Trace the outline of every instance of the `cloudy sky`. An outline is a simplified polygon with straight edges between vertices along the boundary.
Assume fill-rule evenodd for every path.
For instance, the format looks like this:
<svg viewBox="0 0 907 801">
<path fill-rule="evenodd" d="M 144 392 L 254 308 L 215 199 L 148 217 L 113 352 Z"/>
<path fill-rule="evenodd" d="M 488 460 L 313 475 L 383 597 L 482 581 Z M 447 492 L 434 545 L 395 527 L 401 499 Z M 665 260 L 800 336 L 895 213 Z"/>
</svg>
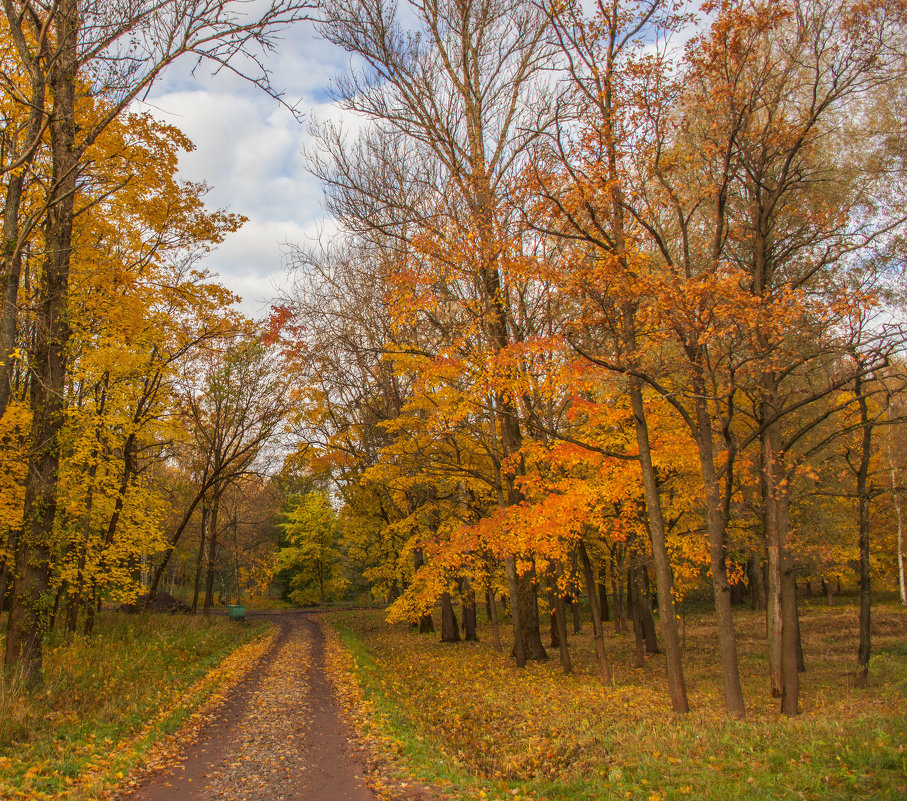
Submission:
<svg viewBox="0 0 907 801">
<path fill-rule="evenodd" d="M 300 124 L 290 111 L 259 89 L 233 74 L 211 75 L 210 67 L 203 64 L 192 75 L 190 62 L 175 65 L 153 88 L 144 106 L 157 116 L 183 130 L 196 145 L 196 150 L 181 157 L 180 174 L 187 179 L 209 184 L 208 204 L 245 215 L 249 221 L 208 259 L 207 268 L 220 274 L 222 283 L 243 297 L 242 310 L 253 316 L 265 316 L 285 265 L 288 246 L 303 244 L 317 234 L 323 215 L 321 190 L 317 180 L 307 172 L 302 151 L 308 138 L 305 124 Z M 278 52 L 269 54 L 266 64 L 273 74 L 272 83 L 284 93 L 284 99 L 315 120 L 337 115 L 327 96 L 332 79 L 347 68 L 347 55 L 318 38 L 311 25 L 301 24 L 284 33 Z"/>
</svg>

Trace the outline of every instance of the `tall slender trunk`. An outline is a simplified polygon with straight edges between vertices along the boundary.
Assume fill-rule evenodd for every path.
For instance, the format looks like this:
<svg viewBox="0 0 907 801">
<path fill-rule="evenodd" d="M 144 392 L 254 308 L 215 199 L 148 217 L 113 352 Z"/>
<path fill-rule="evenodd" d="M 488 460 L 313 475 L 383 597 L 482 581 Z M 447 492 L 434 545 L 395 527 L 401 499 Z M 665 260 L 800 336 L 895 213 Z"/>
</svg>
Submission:
<svg viewBox="0 0 907 801">
<path fill-rule="evenodd" d="M 207 533 L 207 529 L 209 510 L 209 506 L 207 502 L 203 505 L 200 532 L 200 541 L 198 550 L 193 588 L 193 598 L 191 610 L 194 615 L 197 611 L 201 585 L 201 580 L 205 548 Z"/>
<path fill-rule="evenodd" d="M 48 630 L 53 631 L 55 627 L 61 601 L 65 594 L 67 589 L 67 583 L 64 579 L 60 583 L 55 593 L 55 597 L 53 607 L 49 619 Z"/>
<path fill-rule="evenodd" d="M 766 597 L 764 575 L 760 557 L 757 553 L 753 553 L 750 557 L 747 563 L 748 581 L 748 587 L 750 599 L 750 606 L 753 611 L 762 610 L 766 609 Z"/>
<path fill-rule="evenodd" d="M 627 589 L 628 607 L 634 638 L 634 651 L 635 667 L 641 668 L 645 666 L 645 641 L 642 628 L 639 610 L 640 606 L 638 597 L 639 593 L 635 578 L 636 568 L 632 564 L 627 571 Z"/>
<path fill-rule="evenodd" d="M 618 569 L 617 562 L 612 552 L 610 561 L 609 570 L 615 609 L 614 622 L 615 633 L 623 633 L 625 626 L 626 611 L 625 610 L 625 602 L 623 592 L 623 585 L 618 576 Z"/>
<path fill-rule="evenodd" d="M 57 506 L 57 471 L 61 449 L 60 436 L 65 421 L 64 404 L 67 370 L 66 355 L 70 334 L 67 313 L 74 205 L 78 177 L 76 145 L 75 96 L 78 62 L 77 47 L 80 21 L 78 0 L 60 0 L 55 21 L 56 42 L 60 52 L 51 70 L 50 85 L 54 99 L 50 130 L 52 173 L 51 191 L 53 203 L 48 211 L 45 224 L 46 256 L 34 314 L 35 345 L 29 361 L 35 374 L 30 382 L 30 401 L 33 413 L 30 440 L 31 444 L 25 493 L 23 526 L 16 553 L 15 601 L 8 622 L 5 658 L 6 666 L 20 665 L 30 685 L 42 684 L 43 641 L 53 597 L 49 594 L 51 539 Z"/>
<path fill-rule="evenodd" d="M 595 583 L 590 560 L 584 543 L 580 542 L 577 549 L 581 567 L 590 601 L 593 630 L 596 652 L 603 684 L 608 687 L 613 681 L 612 669 L 607 653 L 604 641 L 604 634 L 601 614 L 595 591 Z"/>
<path fill-rule="evenodd" d="M 549 643 L 552 648 L 559 648 L 560 644 L 560 640 L 555 593 L 552 580 L 549 575 L 548 580 L 548 594 L 549 624 L 550 638 Z"/>
<path fill-rule="evenodd" d="M 694 433 L 696 438 L 705 493 L 707 530 L 713 592 L 717 621 L 719 652 L 726 709 L 731 717 L 741 719 L 745 716 L 745 706 L 739 674 L 739 667 L 727 567 L 726 522 L 724 518 L 722 501 L 716 472 L 711 419 L 707 406 L 705 382 L 701 373 L 697 373 L 694 379 L 696 422 L 697 429 Z"/>
<path fill-rule="evenodd" d="M 898 485 L 898 479 L 893 450 L 893 428 L 890 422 L 890 399 L 889 401 L 888 452 L 889 472 L 893 506 L 895 511 L 897 535 L 897 554 L 898 574 L 900 598 L 902 605 L 907 606 L 907 576 L 905 574 L 904 533 L 903 516 L 900 489 Z"/>
<path fill-rule="evenodd" d="M 647 421 L 641 383 L 637 377 L 628 376 L 628 389 L 634 420 L 645 495 L 649 532 L 655 563 L 660 615 L 665 644 L 667 676 L 672 707 L 675 713 L 684 714 L 689 712 L 672 591 L 673 580 L 666 546 L 664 521 L 656 473 L 652 459 Z M 600 79 L 604 92 L 599 101 L 599 109 L 602 115 L 601 128 L 607 163 L 608 187 L 611 203 L 610 212 L 614 254 L 623 262 L 624 269 L 630 272 L 627 262 L 627 241 L 624 220 L 625 204 L 618 164 L 617 134 L 614 112 L 614 82 L 617 66 L 616 38 L 620 23 L 615 16 L 609 19 L 610 31 L 609 45 L 604 54 L 603 70 Z M 636 359 L 638 345 L 633 306 L 628 303 L 622 311 L 621 337 L 631 363 Z"/>
<path fill-rule="evenodd" d="M 83 535 L 80 547 L 75 586 L 68 596 L 66 620 L 66 631 L 75 632 L 77 628 L 79 610 L 82 606 L 85 571 L 90 534 L 90 528 L 89 524 L 92 492 L 93 487 L 89 487 L 89 494 L 88 508 L 83 525 Z"/>
<path fill-rule="evenodd" d="M 859 550 L 860 601 L 859 622 L 859 640 L 856 685 L 864 688 L 868 682 L 868 670 L 871 651 L 871 598 L 869 504 L 872 489 L 868 481 L 871 452 L 872 423 L 869 418 L 868 404 L 863 389 L 863 379 L 858 369 L 854 389 L 859 404 L 861 428 L 861 456 L 857 472 L 857 483 Z"/>
<path fill-rule="evenodd" d="M 577 555 L 575 550 L 571 553 L 570 560 L 570 592 L 565 598 L 565 602 L 569 605 L 572 617 L 574 635 L 582 633 L 582 625 L 579 594 L 575 591 L 577 568 Z"/>
<path fill-rule="evenodd" d="M 600 574 L 600 578 L 597 586 L 599 607 L 602 622 L 610 621 L 610 611 L 609 607 L 607 586 L 604 576 Z"/>
<path fill-rule="evenodd" d="M 0 613 L 4 612 L 7 592 L 9 588 L 9 578 L 11 574 L 12 560 L 17 549 L 18 529 L 9 530 L 6 546 L 10 556 L 4 560 L 0 569 Z"/>
<path fill-rule="evenodd" d="M 490 623 L 492 630 L 492 642 L 495 652 L 502 653 L 502 645 L 498 619 L 497 601 L 494 590 L 490 589 L 487 593 Z"/>
<path fill-rule="evenodd" d="M 571 614 L 573 626 L 573 633 L 578 634 L 582 633 L 582 625 L 579 598 L 575 593 L 573 593 L 565 599 L 565 603 L 569 606 Z"/>
<path fill-rule="evenodd" d="M 84 633 L 87 637 L 92 635 L 96 619 L 101 606 L 101 599 L 96 587 L 93 583 L 92 594 L 89 596 L 84 627 Z"/>
<path fill-rule="evenodd" d="M 559 654 L 562 668 L 565 674 L 572 674 L 572 664 L 569 649 L 567 636 L 566 606 L 565 599 L 554 577 L 549 577 L 551 591 L 553 596 L 555 616 L 557 625 Z M 563 572 L 562 568 L 559 564 L 557 578 L 561 577 Z"/>
<path fill-rule="evenodd" d="M 69 632 L 76 632 L 79 611 L 82 605 L 82 598 L 85 579 L 85 571 L 91 536 L 91 521 L 94 505 L 94 490 L 97 476 L 98 458 L 101 446 L 101 436 L 109 382 L 109 372 L 105 371 L 103 382 L 97 404 L 98 423 L 95 429 L 95 443 L 91 457 L 91 465 L 88 472 L 86 506 L 82 522 L 82 541 L 80 545 L 75 585 L 69 595 L 67 607 L 66 627 Z"/>
<path fill-rule="evenodd" d="M 18 292 L 21 276 L 23 248 L 31 227 L 23 231 L 20 223 L 21 206 L 27 170 L 35 157 L 44 126 L 48 121 L 45 109 L 47 75 L 45 71 L 49 62 L 50 37 L 39 34 L 37 42 L 30 43 L 27 36 L 19 38 L 15 49 L 29 76 L 31 97 L 28 107 L 28 121 L 22 149 L 17 155 L 22 159 L 17 170 L 8 173 L 3 218 L 0 270 L 0 417 L 2 417 L 12 396 L 14 369 L 13 351 L 15 347 L 18 328 Z M 78 24 L 71 6 L 61 3 L 58 13 L 69 16 L 58 27 L 57 47 L 63 47 L 61 71 L 75 73 L 73 46 Z M 24 13 L 15 21 L 8 17 L 9 32 L 14 40 L 33 19 Z M 49 25 L 54 21 L 48 15 L 42 24 Z M 68 103 L 64 90 L 63 104 Z M 34 218 L 27 225 L 34 225 Z M 37 45 L 34 51 L 28 49 Z"/>
<path fill-rule="evenodd" d="M 2 417 L 12 396 L 14 367 L 13 351 L 15 347 L 18 328 L 18 291 L 21 277 L 22 257 L 22 247 L 19 241 L 19 215 L 25 175 L 24 171 L 16 171 L 8 178 L 3 219 L 3 246 L 0 294 L 0 417 Z"/>
<path fill-rule="evenodd" d="M 210 615 L 213 607 L 213 593 L 217 551 L 218 521 L 220 502 L 220 495 L 218 491 L 213 498 L 209 521 L 208 553 L 205 598 L 203 611 L 204 615 Z M 322 606 L 324 602 L 322 581 Z"/>
<path fill-rule="evenodd" d="M 669 690 L 673 711 L 680 714 L 689 713 L 689 707 L 683 671 L 679 636 L 672 592 L 672 576 L 669 558 L 666 547 L 665 528 L 657 479 L 650 448 L 648 428 L 642 392 L 638 380 L 629 378 L 629 392 L 634 419 L 645 495 L 648 526 L 656 571 L 656 579 L 660 616 L 664 642 Z"/>
<path fill-rule="evenodd" d="M 419 629 L 419 633 L 433 633 L 435 630 L 430 610 L 421 614 L 418 625 Z M 412 554 L 414 573 L 418 573 L 419 569 L 423 568 L 425 562 L 423 552 L 421 547 L 415 547 Z"/>
<path fill-rule="evenodd" d="M 462 615 L 464 634 L 464 640 L 469 641 L 478 641 L 476 606 L 475 593 L 469 578 L 464 575 L 461 579 L 461 587 Z"/>
<path fill-rule="evenodd" d="M 171 537 L 168 548 L 165 552 L 161 562 L 156 568 L 150 586 L 148 595 L 149 599 L 154 597 L 171 558 L 186 528 L 191 520 L 197 506 L 203 500 L 205 492 L 210 489 L 211 483 L 209 478 L 202 481 L 201 487 L 180 521 Z"/>
<path fill-rule="evenodd" d="M 776 676 L 780 673 L 781 710 L 785 715 L 794 716 L 799 714 L 799 678 L 797 666 L 797 621 L 795 567 L 788 545 L 788 536 L 790 529 L 790 515 L 788 479 L 782 468 L 783 458 L 780 445 L 780 426 L 776 421 L 768 426 L 763 438 L 763 469 L 765 473 L 767 556 L 768 570 L 769 650 L 774 692 Z"/>
<path fill-rule="evenodd" d="M 768 469 L 765 464 L 766 458 L 771 458 L 771 448 L 768 442 L 768 432 L 764 432 L 762 444 L 763 456 L 762 484 L 763 488 L 763 526 L 766 542 L 765 582 L 766 586 L 766 630 L 768 650 L 768 663 L 771 695 L 779 699 L 782 693 L 781 644 L 782 619 L 781 614 L 781 581 L 780 552 L 777 533 L 777 526 L 774 521 L 776 510 L 772 499 L 769 494 Z"/>
<path fill-rule="evenodd" d="M 638 597 L 640 618 L 646 647 L 646 652 L 650 654 L 658 654 L 659 650 L 657 640 L 654 618 L 650 601 L 648 595 L 641 583 L 638 588 Z M 644 575 L 645 568 L 640 568 L 636 576 Z"/>
</svg>

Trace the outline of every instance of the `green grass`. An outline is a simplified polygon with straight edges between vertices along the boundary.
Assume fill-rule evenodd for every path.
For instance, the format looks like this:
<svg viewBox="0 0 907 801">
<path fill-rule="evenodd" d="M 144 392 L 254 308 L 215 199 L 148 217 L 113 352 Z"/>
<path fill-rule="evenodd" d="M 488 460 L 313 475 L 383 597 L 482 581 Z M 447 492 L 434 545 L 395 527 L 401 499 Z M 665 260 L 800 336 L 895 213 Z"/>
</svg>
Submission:
<svg viewBox="0 0 907 801">
<path fill-rule="evenodd" d="M 400 627 L 388 627 L 375 613 L 335 613 L 330 619 L 355 660 L 354 671 L 379 732 L 372 737 L 392 753 L 400 780 L 410 777 L 443 787 L 454 799 L 523 798 L 574 801 L 593 799 L 813 799 L 827 801 L 904 799 L 907 790 L 907 611 L 890 603 L 874 609 L 875 647 L 868 690 L 853 689 L 851 677 L 856 648 L 855 608 L 813 606 L 803 610 L 802 628 L 808 672 L 803 675 L 802 716 L 791 720 L 781 716 L 766 687 L 763 616 L 744 610 L 736 612 L 742 678 L 747 704 L 747 721 L 731 721 L 723 713 L 713 625 L 708 614 L 688 617 L 685 667 L 693 714 L 681 719 L 669 713 L 661 656 L 650 657 L 644 669 L 632 669 L 632 640 L 609 629 L 608 647 L 617 668 L 618 686 L 603 689 L 594 676 L 592 645 L 587 623 L 584 634 L 570 638 L 576 673 L 567 677 L 560 671 L 555 650 L 550 661 L 519 670 L 489 648 L 490 632 L 480 630 L 480 644 L 442 645 L 436 635 L 419 636 Z"/>
<path fill-rule="evenodd" d="M 189 618 L 182 616 L 104 613 L 92 637 L 52 634 L 45 645 L 44 689 L 28 693 L 16 676 L 0 676 L 0 798 L 87 798 L 116 784 L 136 765 L 154 742 L 170 733 L 217 688 L 213 686 L 197 686 L 201 679 L 239 646 L 263 634 L 268 624 L 258 622 L 235 624 L 224 618 Z M 82 782 L 87 774 L 95 775 L 89 792 Z"/>
</svg>

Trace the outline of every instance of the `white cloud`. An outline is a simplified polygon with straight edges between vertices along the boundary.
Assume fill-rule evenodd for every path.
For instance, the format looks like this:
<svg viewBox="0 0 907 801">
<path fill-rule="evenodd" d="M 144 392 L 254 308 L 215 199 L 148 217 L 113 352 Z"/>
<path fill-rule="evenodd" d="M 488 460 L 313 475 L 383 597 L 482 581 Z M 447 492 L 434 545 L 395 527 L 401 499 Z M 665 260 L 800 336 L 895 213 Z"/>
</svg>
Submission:
<svg viewBox="0 0 907 801">
<path fill-rule="evenodd" d="M 196 146 L 196 151 L 182 155 L 179 171 L 185 180 L 204 181 L 210 186 L 207 204 L 245 215 L 249 221 L 208 258 L 205 267 L 220 274 L 220 281 L 243 298 L 242 311 L 255 317 L 267 313 L 267 304 L 276 294 L 275 285 L 282 276 L 286 244 L 306 244 L 323 220 L 322 190 L 317 179 L 308 172 L 302 150 L 309 137 L 306 129 L 286 107 L 235 74 L 223 71 L 213 77 L 202 63 L 192 75 L 192 62 L 174 65 L 155 85 L 142 107 L 184 131 Z M 285 33 L 279 50 L 266 59 L 275 88 L 284 91 L 286 102 L 298 102 L 302 113 L 317 111 L 317 117 L 334 116 L 327 94 L 332 77 L 345 68 L 347 56 L 316 36 L 311 26 L 301 25 Z"/>
</svg>

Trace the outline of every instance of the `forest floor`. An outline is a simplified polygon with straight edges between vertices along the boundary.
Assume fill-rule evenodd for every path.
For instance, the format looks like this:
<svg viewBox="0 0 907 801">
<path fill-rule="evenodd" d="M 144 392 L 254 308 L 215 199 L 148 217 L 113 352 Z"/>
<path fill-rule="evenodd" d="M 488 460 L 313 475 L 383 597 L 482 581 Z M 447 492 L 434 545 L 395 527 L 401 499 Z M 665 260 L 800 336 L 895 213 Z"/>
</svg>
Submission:
<svg viewBox="0 0 907 801">
<path fill-rule="evenodd" d="M 763 614 L 743 609 L 735 611 L 747 720 L 731 722 L 723 713 L 714 624 L 708 611 L 690 612 L 684 618 L 684 662 L 692 714 L 677 718 L 669 712 L 662 655 L 647 656 L 645 667 L 633 668 L 632 637 L 608 627 L 608 648 L 617 673 L 614 686 L 603 688 L 596 675 L 589 623 L 569 639 L 575 672 L 565 676 L 553 649 L 550 660 L 518 670 L 510 659 L 507 624 L 502 623 L 504 654 L 492 650 L 489 622 L 481 622 L 478 643 L 441 644 L 437 634 L 419 635 L 405 627 L 387 625 L 380 610 L 313 613 L 270 611 L 239 627 L 222 618 L 108 615 L 95 638 L 51 638 L 47 651 L 45 691 L 27 694 L 0 680 L 0 799 L 167 801 L 569 801 L 700 799 L 902 799 L 907 797 L 907 610 L 890 602 L 873 609 L 873 656 L 867 689 L 853 687 L 857 626 L 856 606 L 845 602 L 830 609 L 812 598 L 800 603 L 806 673 L 802 676 L 801 717 L 783 718 L 767 688 Z"/>
<path fill-rule="evenodd" d="M 441 644 L 437 634 L 420 635 L 402 626 L 390 627 L 374 612 L 333 613 L 330 618 L 336 633 L 328 646 L 354 727 L 373 750 L 374 771 L 391 789 L 416 782 L 436 786 L 443 798 L 551 801 L 586 801 L 604 799 L 811 799 L 833 801 L 907 798 L 907 610 L 895 603 L 878 603 L 873 608 L 873 655 L 867 689 L 853 687 L 857 642 L 857 608 L 846 599 L 830 609 L 816 598 L 801 601 L 801 622 L 806 670 L 801 676 L 801 716 L 791 719 L 782 717 L 768 686 L 763 613 L 737 608 L 735 617 L 748 719 L 734 722 L 724 715 L 715 630 L 710 612 L 688 613 L 684 622 L 684 664 L 692 714 L 678 718 L 670 712 L 662 655 L 647 656 L 644 668 L 634 668 L 632 635 L 608 627 L 607 646 L 616 669 L 615 686 L 604 688 L 596 676 L 590 625 L 585 620 L 582 634 L 569 636 L 574 675 L 563 675 L 556 649 L 549 649 L 550 660 L 518 670 L 510 659 L 507 625 L 502 623 L 504 654 L 493 652 L 489 624 L 481 623 L 478 643 Z"/>
</svg>

